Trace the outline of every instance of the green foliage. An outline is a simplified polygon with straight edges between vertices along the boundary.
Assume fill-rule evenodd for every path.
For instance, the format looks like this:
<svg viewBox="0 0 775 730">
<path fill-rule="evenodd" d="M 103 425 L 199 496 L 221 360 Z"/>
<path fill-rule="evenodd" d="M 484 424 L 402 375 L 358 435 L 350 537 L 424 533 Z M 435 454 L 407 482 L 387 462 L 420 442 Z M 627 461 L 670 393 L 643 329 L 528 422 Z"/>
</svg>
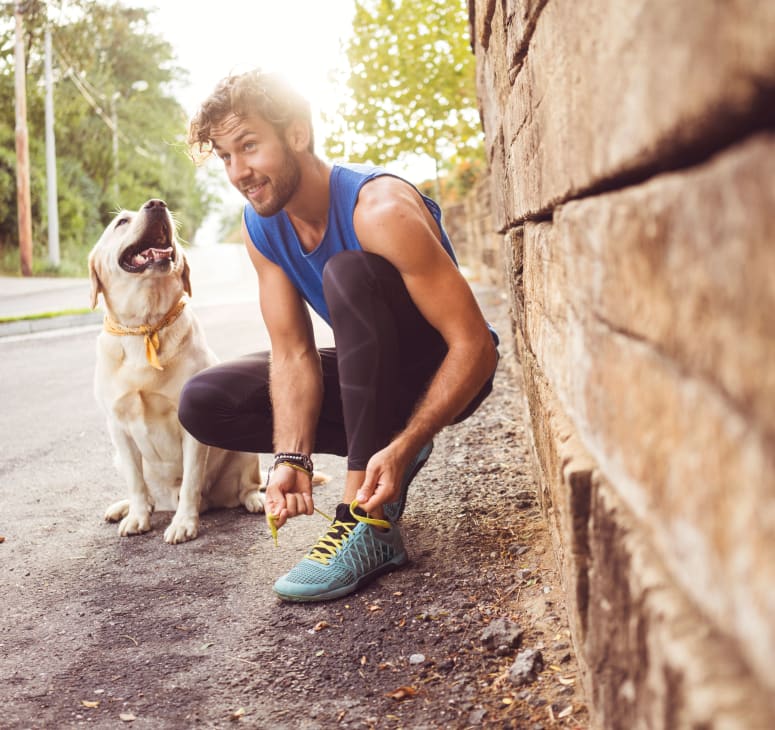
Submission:
<svg viewBox="0 0 775 730">
<path fill-rule="evenodd" d="M 433 158 L 440 173 L 447 160 L 452 171 L 459 166 L 459 160 L 474 159 L 483 160 L 483 138 L 477 107 L 475 84 L 475 60 L 470 47 L 467 6 L 465 0 L 356 0 L 352 37 L 346 50 L 350 65 L 349 87 L 351 96 L 342 103 L 336 120 L 327 120 L 336 130 L 335 138 L 328 139 L 325 148 L 330 157 L 378 164 L 410 154 L 426 155 Z"/>
<path fill-rule="evenodd" d="M 461 202 L 477 183 L 486 173 L 486 164 L 483 157 L 477 156 L 465 159 L 453 159 L 444 164 L 444 173 L 436 180 L 425 181 L 417 185 L 420 191 L 429 196 L 444 201 L 444 205 Z"/>
<path fill-rule="evenodd" d="M 176 66 L 172 47 L 154 32 L 148 10 L 100 0 L 27 0 L 24 6 L 27 118 L 29 144 L 35 272 L 44 271 L 47 246 L 45 132 L 44 33 L 47 20 L 51 23 L 60 244 L 63 263 L 60 273 L 84 273 L 87 253 L 113 215 L 120 208 L 135 209 L 151 196 L 164 198 L 181 223 L 181 235 L 189 240 L 204 218 L 213 199 L 200 180 L 185 148 L 186 114 L 171 92 L 173 85 L 185 79 L 185 73 Z M 0 267 L 6 269 L 9 250 L 18 247 L 16 184 L 13 2 L 0 3 L 0 25 Z"/>
</svg>

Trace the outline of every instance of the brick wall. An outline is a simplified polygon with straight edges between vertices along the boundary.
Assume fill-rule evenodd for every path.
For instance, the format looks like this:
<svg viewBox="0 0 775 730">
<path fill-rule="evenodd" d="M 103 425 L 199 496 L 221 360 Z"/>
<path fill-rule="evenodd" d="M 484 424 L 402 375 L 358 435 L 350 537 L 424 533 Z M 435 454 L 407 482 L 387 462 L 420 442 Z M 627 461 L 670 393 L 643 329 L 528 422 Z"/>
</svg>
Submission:
<svg viewBox="0 0 775 730">
<path fill-rule="evenodd" d="M 775 728 L 775 355 L 775 2 L 764 0 L 469 0 L 479 99 L 489 160 L 489 220 L 500 241 L 503 280 L 511 296 L 517 351 L 525 379 L 536 468 L 544 512 L 552 528 L 593 717 L 600 728 Z"/>
</svg>

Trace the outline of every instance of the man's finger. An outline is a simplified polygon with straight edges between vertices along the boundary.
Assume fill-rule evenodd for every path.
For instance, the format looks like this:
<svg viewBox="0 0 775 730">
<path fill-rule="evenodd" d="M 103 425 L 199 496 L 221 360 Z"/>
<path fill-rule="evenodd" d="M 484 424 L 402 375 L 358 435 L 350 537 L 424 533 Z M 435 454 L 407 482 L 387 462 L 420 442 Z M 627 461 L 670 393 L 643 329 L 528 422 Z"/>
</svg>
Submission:
<svg viewBox="0 0 775 730">
<path fill-rule="evenodd" d="M 288 518 L 288 513 L 286 509 L 282 508 L 274 510 L 268 508 L 264 511 L 266 512 L 267 522 L 271 516 L 274 523 L 274 527 L 278 529 L 284 525 Z"/>
<path fill-rule="evenodd" d="M 361 498 L 361 489 L 356 496 L 357 499 L 362 509 L 368 513 L 372 512 L 381 506 L 386 502 L 385 495 L 385 490 L 378 484 L 374 487 L 363 493 L 363 498 Z"/>
<path fill-rule="evenodd" d="M 364 476 L 364 479 L 356 494 L 357 501 L 362 505 L 369 500 L 374 493 L 376 488 L 376 474 L 374 470 L 367 469 Z"/>
<path fill-rule="evenodd" d="M 360 507 L 368 514 L 373 513 L 383 502 L 375 495 L 365 501 L 358 500 Z"/>
</svg>

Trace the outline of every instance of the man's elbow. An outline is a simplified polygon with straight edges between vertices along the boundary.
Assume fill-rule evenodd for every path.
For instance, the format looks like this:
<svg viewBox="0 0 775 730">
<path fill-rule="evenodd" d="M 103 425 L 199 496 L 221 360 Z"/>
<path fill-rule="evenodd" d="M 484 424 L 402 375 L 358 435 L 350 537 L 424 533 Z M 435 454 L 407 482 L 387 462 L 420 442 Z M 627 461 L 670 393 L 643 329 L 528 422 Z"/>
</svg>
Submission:
<svg viewBox="0 0 775 730">
<path fill-rule="evenodd" d="M 489 328 L 485 330 L 474 338 L 469 340 L 464 357 L 465 357 L 472 367 L 472 379 L 478 380 L 481 387 L 493 374 L 496 368 L 498 360 L 498 351 Z"/>
<path fill-rule="evenodd" d="M 492 376 L 496 368 L 498 361 L 498 353 L 496 345 L 489 330 L 488 330 L 485 336 L 481 338 L 479 360 L 485 380 Z"/>
</svg>

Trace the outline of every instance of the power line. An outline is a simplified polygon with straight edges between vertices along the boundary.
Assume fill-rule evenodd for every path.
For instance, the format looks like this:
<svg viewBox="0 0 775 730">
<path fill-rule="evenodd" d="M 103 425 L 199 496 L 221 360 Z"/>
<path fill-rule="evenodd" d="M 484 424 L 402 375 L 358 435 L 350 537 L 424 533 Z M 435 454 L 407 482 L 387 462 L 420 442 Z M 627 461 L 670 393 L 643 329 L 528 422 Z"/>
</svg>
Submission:
<svg viewBox="0 0 775 730">
<path fill-rule="evenodd" d="M 109 129 L 138 154 L 149 159 L 154 159 L 154 155 L 128 137 L 123 131 L 119 130 L 115 122 L 104 110 L 95 96 L 101 97 L 103 104 L 115 103 L 109 102 L 87 79 L 84 72 L 76 73 L 73 66 L 59 47 L 55 46 L 55 51 L 67 67 L 64 75 L 72 81 L 75 87 Z M 92 91 L 87 87 L 91 87 Z"/>
</svg>

